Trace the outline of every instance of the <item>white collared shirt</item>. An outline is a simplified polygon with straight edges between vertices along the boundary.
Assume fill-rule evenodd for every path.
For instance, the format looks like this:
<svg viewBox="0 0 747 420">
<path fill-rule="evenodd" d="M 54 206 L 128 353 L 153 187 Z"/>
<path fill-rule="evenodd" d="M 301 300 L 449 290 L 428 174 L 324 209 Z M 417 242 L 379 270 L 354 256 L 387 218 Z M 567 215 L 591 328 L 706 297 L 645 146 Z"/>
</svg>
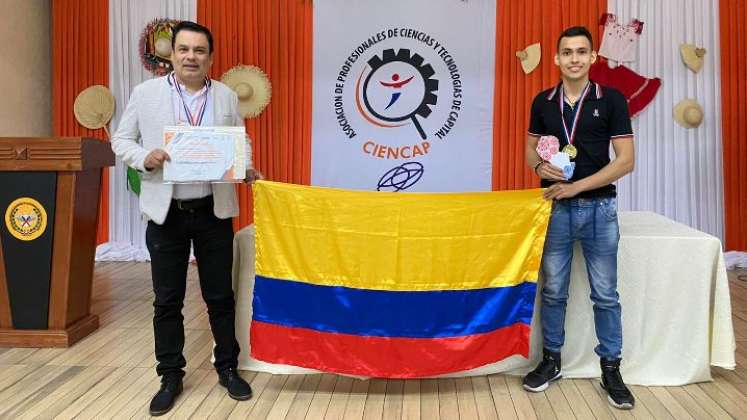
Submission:
<svg viewBox="0 0 747 420">
<path fill-rule="evenodd" d="M 200 126 L 211 126 L 214 122 L 213 107 L 213 96 L 212 91 L 208 90 L 206 86 L 199 91 L 192 94 L 189 93 L 184 85 L 180 83 L 180 86 L 185 103 L 194 117 L 198 116 L 203 100 L 206 100 L 204 115 L 202 120 Z M 200 183 L 178 184 L 174 185 L 173 199 L 196 199 L 206 197 L 213 193 L 212 186 L 210 182 L 198 182 Z M 171 94 L 175 120 L 176 125 L 190 125 L 189 118 L 186 114 L 182 104 L 179 93 L 173 83 L 171 86 Z"/>
</svg>

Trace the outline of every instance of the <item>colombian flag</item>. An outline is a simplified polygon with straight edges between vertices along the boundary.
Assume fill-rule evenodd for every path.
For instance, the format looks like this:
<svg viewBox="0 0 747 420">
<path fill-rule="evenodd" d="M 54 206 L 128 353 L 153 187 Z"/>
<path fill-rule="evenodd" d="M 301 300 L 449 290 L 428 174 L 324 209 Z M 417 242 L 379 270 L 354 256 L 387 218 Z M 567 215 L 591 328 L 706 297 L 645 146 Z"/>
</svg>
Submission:
<svg viewBox="0 0 747 420">
<path fill-rule="evenodd" d="M 515 355 L 527 356 L 537 277 L 550 211 L 550 203 L 542 199 L 541 190 L 465 193 L 390 193 L 338 190 L 261 181 L 255 184 L 256 270 L 251 331 L 252 357 L 268 362 L 300 366 L 331 372 L 377 377 L 409 378 L 435 375 L 471 369 Z"/>
</svg>

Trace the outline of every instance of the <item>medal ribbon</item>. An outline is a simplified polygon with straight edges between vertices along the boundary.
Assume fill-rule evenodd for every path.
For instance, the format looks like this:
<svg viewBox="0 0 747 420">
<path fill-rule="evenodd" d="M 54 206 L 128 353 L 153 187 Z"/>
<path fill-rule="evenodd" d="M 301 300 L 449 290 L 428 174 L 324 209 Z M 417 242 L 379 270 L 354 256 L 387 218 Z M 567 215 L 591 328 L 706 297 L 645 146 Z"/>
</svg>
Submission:
<svg viewBox="0 0 747 420">
<path fill-rule="evenodd" d="M 564 131 L 568 144 L 572 145 L 575 137 L 577 126 L 578 121 L 582 111 L 583 103 L 589 90 L 590 86 L 590 82 L 588 82 L 584 89 L 578 102 L 578 106 L 575 112 L 571 129 L 570 134 L 565 120 L 563 116 L 564 110 L 564 97 L 565 97 L 562 84 L 561 83 L 559 98 L 559 104 Z"/>
<path fill-rule="evenodd" d="M 187 118 L 191 126 L 200 126 L 204 116 L 206 110 L 206 106 L 210 85 L 209 81 L 206 77 L 205 83 L 205 87 L 204 98 L 198 108 L 198 111 L 196 116 L 192 114 L 184 99 L 181 87 L 175 78 L 175 74 L 172 72 L 170 76 L 176 89 Z"/>
</svg>

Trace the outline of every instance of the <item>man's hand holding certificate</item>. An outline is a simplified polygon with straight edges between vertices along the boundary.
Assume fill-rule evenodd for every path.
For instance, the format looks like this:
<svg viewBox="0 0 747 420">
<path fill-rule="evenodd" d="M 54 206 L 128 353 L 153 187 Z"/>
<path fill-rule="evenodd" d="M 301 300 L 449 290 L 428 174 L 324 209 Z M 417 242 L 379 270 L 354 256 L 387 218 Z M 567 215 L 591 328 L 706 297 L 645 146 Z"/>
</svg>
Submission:
<svg viewBox="0 0 747 420">
<path fill-rule="evenodd" d="M 247 169 L 246 154 L 246 136 L 244 127 L 204 127 L 182 126 L 166 126 L 164 130 L 164 149 L 168 154 L 170 159 L 164 162 L 163 173 L 164 182 L 171 183 L 214 182 L 238 182 L 244 179 Z"/>
</svg>

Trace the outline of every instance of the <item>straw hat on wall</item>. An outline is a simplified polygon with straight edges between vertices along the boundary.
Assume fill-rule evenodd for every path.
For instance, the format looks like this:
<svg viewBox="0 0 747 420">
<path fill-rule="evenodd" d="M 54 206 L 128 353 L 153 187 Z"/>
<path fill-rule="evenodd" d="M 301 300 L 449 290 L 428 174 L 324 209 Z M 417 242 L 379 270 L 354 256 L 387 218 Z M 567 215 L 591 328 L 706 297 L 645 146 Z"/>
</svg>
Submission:
<svg viewBox="0 0 747 420">
<path fill-rule="evenodd" d="M 698 73 L 702 67 L 704 62 L 703 58 L 706 53 L 706 49 L 702 48 L 698 48 L 694 45 L 690 44 L 682 44 L 680 47 L 680 51 L 682 59 L 685 65 L 694 72 Z"/>
<path fill-rule="evenodd" d="M 540 43 L 536 43 L 527 47 L 523 50 L 516 52 L 516 55 L 520 60 L 522 68 L 525 74 L 531 73 L 538 65 L 540 61 L 541 57 L 541 50 Z"/>
<path fill-rule="evenodd" d="M 271 97 L 271 85 L 269 79 L 262 70 L 255 66 L 238 65 L 227 71 L 222 77 L 221 81 L 232 89 L 237 94 L 239 101 L 239 114 L 245 118 L 252 118 L 258 116 L 265 108 L 269 104 Z"/>
<path fill-rule="evenodd" d="M 704 117 L 704 113 L 702 107 L 694 99 L 684 99 L 675 106 L 673 110 L 673 117 L 677 123 L 686 128 L 696 128 L 701 125 Z"/>
</svg>

